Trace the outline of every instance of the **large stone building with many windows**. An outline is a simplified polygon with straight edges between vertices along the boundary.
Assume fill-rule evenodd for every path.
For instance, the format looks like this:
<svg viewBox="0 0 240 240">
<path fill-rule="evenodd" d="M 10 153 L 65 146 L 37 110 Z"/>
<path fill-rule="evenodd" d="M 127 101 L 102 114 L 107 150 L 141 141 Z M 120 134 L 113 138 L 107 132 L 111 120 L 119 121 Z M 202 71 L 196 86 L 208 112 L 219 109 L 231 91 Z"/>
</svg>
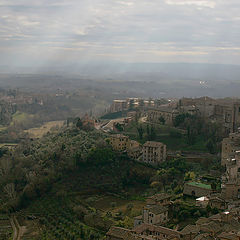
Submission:
<svg viewBox="0 0 240 240">
<path fill-rule="evenodd" d="M 165 161 L 166 159 L 166 145 L 160 142 L 148 141 L 143 145 L 143 148 L 142 153 L 143 151 L 142 157 L 142 161 L 149 164 L 156 165 L 157 165 Z"/>
<path fill-rule="evenodd" d="M 147 119 L 149 122 L 156 123 L 160 123 L 165 124 L 170 126 L 174 125 L 174 123 L 175 117 L 180 113 L 175 109 L 167 107 L 161 107 L 159 108 L 153 108 L 148 110 L 147 115 Z"/>
<path fill-rule="evenodd" d="M 233 159 L 235 157 L 235 153 L 240 150 L 240 129 L 238 129 L 238 131 L 234 133 L 231 133 L 228 138 L 224 138 L 222 142 L 221 162 L 221 165 L 225 166 L 229 159 Z"/>
<path fill-rule="evenodd" d="M 125 151 L 130 148 L 131 141 L 129 137 L 122 134 L 113 134 L 115 135 L 111 135 L 110 139 L 110 143 L 113 149 L 113 150 L 118 151 Z"/>
<path fill-rule="evenodd" d="M 235 153 L 235 157 L 231 159 L 228 159 L 226 165 L 226 171 L 222 178 L 222 197 L 225 199 L 237 200 L 240 199 L 240 151 L 238 151 Z"/>
</svg>

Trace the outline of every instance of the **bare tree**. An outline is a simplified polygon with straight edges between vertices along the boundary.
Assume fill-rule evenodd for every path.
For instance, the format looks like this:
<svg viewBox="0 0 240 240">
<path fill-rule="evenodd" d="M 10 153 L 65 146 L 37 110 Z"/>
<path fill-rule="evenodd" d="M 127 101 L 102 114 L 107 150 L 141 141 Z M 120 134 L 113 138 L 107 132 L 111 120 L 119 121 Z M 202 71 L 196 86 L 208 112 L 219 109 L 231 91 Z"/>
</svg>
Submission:
<svg viewBox="0 0 240 240">
<path fill-rule="evenodd" d="M 15 186 L 14 183 L 10 183 L 6 185 L 3 190 L 4 190 L 4 191 L 7 195 L 9 198 L 13 200 L 14 199 L 16 199 L 17 195 L 15 190 Z"/>
<path fill-rule="evenodd" d="M 3 158 L 5 159 L 1 159 L 0 164 L 0 174 L 1 176 L 6 175 L 10 172 L 12 165 L 11 160 L 8 158 Z"/>
</svg>

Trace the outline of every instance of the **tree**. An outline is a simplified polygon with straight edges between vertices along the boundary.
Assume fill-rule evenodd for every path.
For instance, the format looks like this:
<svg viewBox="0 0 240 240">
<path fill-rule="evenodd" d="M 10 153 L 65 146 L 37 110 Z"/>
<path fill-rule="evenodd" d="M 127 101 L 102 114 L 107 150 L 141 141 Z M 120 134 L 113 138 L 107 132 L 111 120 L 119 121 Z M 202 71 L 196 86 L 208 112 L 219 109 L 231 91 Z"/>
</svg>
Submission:
<svg viewBox="0 0 240 240">
<path fill-rule="evenodd" d="M 211 185 L 212 190 L 216 190 L 217 186 L 218 185 L 214 182 L 212 182 Z"/>
<path fill-rule="evenodd" d="M 118 123 L 114 124 L 114 126 L 117 130 L 121 132 L 122 131 L 124 130 L 123 126 L 121 124 L 117 122 Z"/>
<path fill-rule="evenodd" d="M 156 138 L 156 131 L 153 125 L 151 125 L 150 134 L 150 140 L 155 140 Z"/>
<path fill-rule="evenodd" d="M 197 135 L 196 130 L 194 129 L 195 128 L 189 125 L 187 128 L 187 138 L 188 144 L 193 145 L 195 144 Z"/>
<path fill-rule="evenodd" d="M 207 149 L 208 149 L 209 153 L 214 154 L 215 152 L 215 150 L 216 146 L 212 140 L 213 139 L 209 139 L 206 145 Z"/>
<path fill-rule="evenodd" d="M 15 200 L 17 196 L 15 189 L 15 187 L 14 183 L 10 183 L 6 185 L 3 190 L 4 190 L 4 191 L 11 200 Z"/>
<path fill-rule="evenodd" d="M 160 123 L 163 125 L 165 125 L 166 120 L 165 120 L 163 116 L 162 115 L 159 119 Z"/>
<path fill-rule="evenodd" d="M 112 209 L 116 208 L 117 205 L 116 202 L 111 202 L 110 204 Z"/>
<path fill-rule="evenodd" d="M 129 104 L 129 109 L 132 110 L 134 109 L 134 100 L 132 99 L 130 99 Z"/>
<path fill-rule="evenodd" d="M 139 101 L 139 107 L 142 107 L 140 108 L 144 107 L 144 101 L 145 100 L 141 99 Z"/>
<path fill-rule="evenodd" d="M 10 159 L 8 158 L 3 158 L 5 159 L 1 159 L 0 162 L 0 175 L 7 175 L 11 169 L 12 165 L 12 163 Z"/>
<path fill-rule="evenodd" d="M 79 129 L 81 129 L 83 125 L 83 123 L 81 119 L 79 118 L 78 118 L 76 123 L 76 127 Z"/>
<path fill-rule="evenodd" d="M 139 139 L 143 140 L 141 139 L 143 139 L 144 130 L 141 124 L 138 128 L 137 126 L 138 136 L 139 134 Z"/>
<path fill-rule="evenodd" d="M 148 123 L 146 129 L 147 136 L 149 139 L 150 133 L 150 129 Z"/>
</svg>

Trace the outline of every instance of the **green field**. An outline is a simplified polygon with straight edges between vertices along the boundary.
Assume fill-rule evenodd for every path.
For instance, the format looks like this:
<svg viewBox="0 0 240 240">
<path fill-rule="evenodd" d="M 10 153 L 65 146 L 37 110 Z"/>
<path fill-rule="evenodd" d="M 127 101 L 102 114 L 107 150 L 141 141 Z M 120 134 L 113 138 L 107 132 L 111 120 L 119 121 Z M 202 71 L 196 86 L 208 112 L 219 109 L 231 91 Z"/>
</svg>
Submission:
<svg viewBox="0 0 240 240">
<path fill-rule="evenodd" d="M 0 132 L 2 132 L 6 130 L 8 128 L 5 126 L 0 125 Z"/>
<path fill-rule="evenodd" d="M 13 123 L 15 122 L 20 123 L 25 121 L 29 118 L 33 117 L 33 115 L 17 111 L 14 115 L 13 113 L 11 125 L 15 124 Z"/>
<path fill-rule="evenodd" d="M 52 121 L 48 122 L 37 128 L 32 128 L 24 131 L 26 132 L 31 136 L 29 137 L 36 138 L 40 138 L 45 134 L 50 131 L 51 131 L 52 128 L 58 127 L 62 127 L 64 123 L 64 121 Z"/>
</svg>

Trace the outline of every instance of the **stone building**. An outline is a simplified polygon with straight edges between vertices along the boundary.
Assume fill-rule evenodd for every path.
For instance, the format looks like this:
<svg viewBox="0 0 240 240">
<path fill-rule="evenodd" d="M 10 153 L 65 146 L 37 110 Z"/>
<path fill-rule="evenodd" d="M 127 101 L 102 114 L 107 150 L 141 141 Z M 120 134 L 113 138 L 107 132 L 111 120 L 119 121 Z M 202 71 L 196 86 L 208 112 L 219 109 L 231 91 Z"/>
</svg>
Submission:
<svg viewBox="0 0 240 240">
<path fill-rule="evenodd" d="M 132 231 L 135 235 L 140 236 L 145 240 L 146 239 L 152 239 L 157 240 L 168 239 L 175 240 L 182 239 L 182 237 L 181 233 L 172 229 L 167 228 L 162 226 L 158 226 L 150 224 L 144 223 L 144 224 L 137 226 L 132 229 Z"/>
<path fill-rule="evenodd" d="M 110 111 L 111 113 L 118 112 L 122 111 L 127 109 L 128 105 L 128 104 L 127 100 L 114 100 L 110 108 Z"/>
<path fill-rule="evenodd" d="M 149 109 L 147 113 L 147 119 L 149 122 L 156 123 L 163 123 L 164 120 L 164 124 L 171 126 L 174 124 L 175 117 L 180 113 L 175 109 L 168 107 L 159 107 L 161 108 L 157 108 Z"/>
<path fill-rule="evenodd" d="M 240 128 L 240 103 L 235 103 L 233 106 L 233 132 L 235 132 L 239 129 L 237 128 Z"/>
<path fill-rule="evenodd" d="M 240 126 L 240 103 L 230 103 L 226 104 L 218 104 L 214 106 L 214 120 L 222 125 L 223 131 L 224 129 L 225 134 L 230 134 L 228 133 L 236 132 L 237 130 Z"/>
<path fill-rule="evenodd" d="M 142 148 L 139 144 L 139 146 L 132 147 L 129 149 L 127 151 L 128 156 L 132 159 L 138 161 L 142 158 Z"/>
<path fill-rule="evenodd" d="M 222 177 L 222 197 L 225 199 L 231 199 L 235 200 L 240 199 L 240 153 L 238 150 L 235 154 L 235 157 L 231 159 L 228 159 L 226 163 L 226 171 L 224 175 Z"/>
<path fill-rule="evenodd" d="M 156 165 L 157 165 L 165 161 L 166 159 L 166 145 L 160 142 L 148 141 L 143 145 L 143 150 L 142 161 L 149 164 Z"/>
<path fill-rule="evenodd" d="M 221 197 L 221 194 L 212 194 L 209 198 L 209 205 L 211 208 L 215 208 L 219 209 L 224 210 L 228 208 L 228 202 Z"/>
<path fill-rule="evenodd" d="M 183 98 L 179 100 L 178 106 L 178 110 L 183 113 L 196 114 L 197 114 L 207 119 L 214 115 L 214 107 L 216 103 L 216 100 L 205 96 L 206 97 L 194 98 Z"/>
<path fill-rule="evenodd" d="M 154 205 L 156 206 L 146 207 L 143 210 L 143 223 L 154 224 L 160 224 L 164 223 L 168 221 L 168 208 L 158 205 Z"/>
<path fill-rule="evenodd" d="M 147 206 L 157 205 L 161 205 L 166 206 L 170 204 L 171 195 L 170 195 L 166 193 L 159 193 L 161 194 L 156 194 L 152 196 L 147 198 L 146 201 Z"/>
<path fill-rule="evenodd" d="M 140 240 L 140 238 L 135 237 L 133 233 L 129 230 L 124 228 L 116 227 L 111 227 L 107 233 L 106 236 L 106 240 Z"/>
<path fill-rule="evenodd" d="M 140 143 L 136 141 L 132 140 L 130 141 L 130 145 L 128 149 L 127 148 L 127 153 L 130 158 L 137 161 L 138 160 L 141 158 L 142 152 L 142 147 Z"/>
<path fill-rule="evenodd" d="M 205 184 L 196 182 L 188 182 L 190 183 L 185 183 L 184 187 L 183 194 L 191 196 L 198 197 L 206 196 L 212 193 L 213 191 L 210 185 Z"/>
<path fill-rule="evenodd" d="M 115 151 L 125 151 L 130 148 L 131 141 L 129 137 L 122 134 L 113 134 L 115 135 L 111 135 L 110 139 L 110 143 L 112 147 Z"/>
<path fill-rule="evenodd" d="M 150 205 L 152 206 L 147 205 L 147 206 L 143 208 L 142 215 L 138 216 L 134 218 L 134 225 L 135 227 L 144 223 L 151 224 L 157 224 L 157 225 L 165 223 L 168 221 L 168 208 L 164 206 L 160 205 Z"/>
<path fill-rule="evenodd" d="M 195 225 L 188 225 L 183 229 L 181 231 L 175 230 L 158 225 L 143 223 L 140 225 L 135 226 L 132 230 L 125 229 L 123 228 L 111 227 L 107 234 L 107 240 L 131 240 L 135 239 L 140 240 L 214 240 L 240 240 L 240 217 L 239 219 L 240 209 L 234 209 L 229 211 L 225 211 L 207 218 L 202 217 L 197 220 Z"/>
<path fill-rule="evenodd" d="M 234 133 L 230 133 L 228 138 L 224 138 L 222 142 L 221 162 L 221 165 L 225 166 L 228 160 L 232 159 L 235 157 L 235 153 L 240 150 L 240 129 L 238 129 L 238 131 Z"/>
</svg>

